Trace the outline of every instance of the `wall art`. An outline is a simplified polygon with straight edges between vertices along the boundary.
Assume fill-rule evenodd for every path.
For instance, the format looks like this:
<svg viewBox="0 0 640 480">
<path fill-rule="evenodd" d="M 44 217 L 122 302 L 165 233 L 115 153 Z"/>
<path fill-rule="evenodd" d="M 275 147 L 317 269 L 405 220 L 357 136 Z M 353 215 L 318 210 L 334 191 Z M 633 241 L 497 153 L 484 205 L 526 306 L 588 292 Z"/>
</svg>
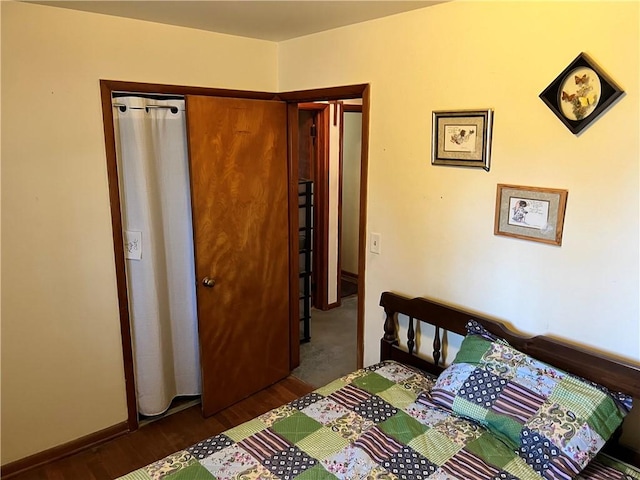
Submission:
<svg viewBox="0 0 640 480">
<path fill-rule="evenodd" d="M 624 93 L 584 52 L 577 56 L 539 96 L 542 100 L 572 133 L 578 134 L 598 117 Z"/>
<path fill-rule="evenodd" d="M 490 165 L 493 118 L 493 109 L 479 110 L 434 111 L 432 118 L 432 165 L 458 166 L 480 168 L 489 171 Z"/>
<path fill-rule="evenodd" d="M 508 236 L 561 246 L 564 221 L 568 190 L 545 188 L 498 184 L 497 189 L 494 230 L 494 234 Z"/>
</svg>

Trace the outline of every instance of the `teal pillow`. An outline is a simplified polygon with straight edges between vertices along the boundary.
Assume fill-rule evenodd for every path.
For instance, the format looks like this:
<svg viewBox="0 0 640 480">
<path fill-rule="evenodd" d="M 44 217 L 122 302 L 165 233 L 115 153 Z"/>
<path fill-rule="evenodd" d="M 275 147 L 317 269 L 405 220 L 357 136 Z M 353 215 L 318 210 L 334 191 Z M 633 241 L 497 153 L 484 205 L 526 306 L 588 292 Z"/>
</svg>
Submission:
<svg viewBox="0 0 640 480">
<path fill-rule="evenodd" d="M 593 458 L 620 424 L 631 407 L 632 397 L 618 393 L 611 393 L 604 387 L 577 377 L 533 358 L 513 348 L 505 341 L 488 332 L 478 322 L 470 321 L 467 325 L 467 334 L 453 363 L 438 378 L 432 392 L 433 402 L 462 416 L 479 422 L 510 446 L 544 478 L 574 478 Z"/>
</svg>

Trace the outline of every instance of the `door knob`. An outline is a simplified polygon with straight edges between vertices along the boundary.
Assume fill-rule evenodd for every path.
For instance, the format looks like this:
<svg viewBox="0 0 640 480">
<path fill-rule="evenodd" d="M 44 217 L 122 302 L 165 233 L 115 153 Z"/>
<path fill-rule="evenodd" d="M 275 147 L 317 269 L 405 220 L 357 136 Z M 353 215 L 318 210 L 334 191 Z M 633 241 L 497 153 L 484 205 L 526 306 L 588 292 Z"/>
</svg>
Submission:
<svg viewBox="0 0 640 480">
<path fill-rule="evenodd" d="M 203 286 L 207 287 L 208 288 L 213 288 L 215 284 L 215 280 L 211 278 L 207 277 L 205 277 L 202 281 Z"/>
</svg>

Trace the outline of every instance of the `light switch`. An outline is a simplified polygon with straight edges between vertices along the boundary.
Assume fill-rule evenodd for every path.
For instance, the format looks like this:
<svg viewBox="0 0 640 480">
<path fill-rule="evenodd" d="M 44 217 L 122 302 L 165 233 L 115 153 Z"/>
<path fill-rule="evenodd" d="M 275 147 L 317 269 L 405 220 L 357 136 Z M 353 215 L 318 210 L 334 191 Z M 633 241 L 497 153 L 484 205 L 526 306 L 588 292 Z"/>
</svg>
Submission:
<svg viewBox="0 0 640 480">
<path fill-rule="evenodd" d="M 377 233 L 371 232 L 370 237 L 370 250 L 372 253 L 379 254 L 381 253 L 381 247 L 380 243 L 381 241 L 381 237 L 379 233 Z"/>
</svg>

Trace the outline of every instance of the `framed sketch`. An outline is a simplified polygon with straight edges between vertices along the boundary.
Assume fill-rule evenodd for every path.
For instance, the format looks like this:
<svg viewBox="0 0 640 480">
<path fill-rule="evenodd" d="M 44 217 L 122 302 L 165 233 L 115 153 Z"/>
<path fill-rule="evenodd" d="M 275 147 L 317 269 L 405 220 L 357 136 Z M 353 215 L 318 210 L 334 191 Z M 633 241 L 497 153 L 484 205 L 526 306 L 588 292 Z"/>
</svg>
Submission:
<svg viewBox="0 0 640 480">
<path fill-rule="evenodd" d="M 497 189 L 494 231 L 494 235 L 502 235 L 561 246 L 566 204 L 568 194 L 567 190 L 498 184 Z"/>
<path fill-rule="evenodd" d="M 572 133 L 577 134 L 590 124 L 620 97 L 624 93 L 584 52 L 577 56 L 539 96 L 542 100 Z"/>
<path fill-rule="evenodd" d="M 489 172 L 490 166 L 491 142 L 493 118 L 493 110 L 481 110 L 434 111 L 432 119 L 432 164 L 437 165 L 471 167 L 484 169 Z"/>
</svg>

